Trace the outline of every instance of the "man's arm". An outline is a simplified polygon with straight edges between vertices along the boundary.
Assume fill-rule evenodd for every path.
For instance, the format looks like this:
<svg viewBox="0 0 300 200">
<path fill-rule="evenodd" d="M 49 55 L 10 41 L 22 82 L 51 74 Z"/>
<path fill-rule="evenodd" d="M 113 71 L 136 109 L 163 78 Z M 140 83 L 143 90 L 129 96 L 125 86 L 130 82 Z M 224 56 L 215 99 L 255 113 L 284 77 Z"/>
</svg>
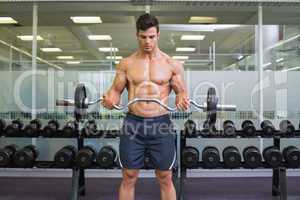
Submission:
<svg viewBox="0 0 300 200">
<path fill-rule="evenodd" d="M 175 102 L 178 109 L 183 110 L 187 110 L 189 106 L 188 94 L 186 86 L 184 79 L 184 69 L 182 65 L 179 61 L 173 61 L 173 70 L 171 82 L 171 86 L 174 91 L 176 95 L 176 102 Z"/>
<path fill-rule="evenodd" d="M 109 90 L 103 95 L 104 99 L 102 103 L 106 108 L 111 109 L 114 107 L 112 106 L 119 104 L 121 95 L 123 91 L 127 84 L 126 71 L 125 67 L 126 65 L 124 60 L 121 60 L 119 64 L 116 67 L 116 71 L 113 83 Z"/>
</svg>

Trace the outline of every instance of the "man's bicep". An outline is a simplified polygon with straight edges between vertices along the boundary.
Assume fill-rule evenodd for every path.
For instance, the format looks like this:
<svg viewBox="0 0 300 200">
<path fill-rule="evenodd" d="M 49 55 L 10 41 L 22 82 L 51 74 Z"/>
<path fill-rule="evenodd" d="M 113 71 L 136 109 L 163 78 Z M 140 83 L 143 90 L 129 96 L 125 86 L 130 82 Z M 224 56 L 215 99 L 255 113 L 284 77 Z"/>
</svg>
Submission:
<svg viewBox="0 0 300 200">
<path fill-rule="evenodd" d="M 184 69 L 181 63 L 176 63 L 174 66 L 172 77 L 171 83 L 173 90 L 177 93 L 181 92 L 186 91 L 186 88 L 184 78 Z"/>
</svg>

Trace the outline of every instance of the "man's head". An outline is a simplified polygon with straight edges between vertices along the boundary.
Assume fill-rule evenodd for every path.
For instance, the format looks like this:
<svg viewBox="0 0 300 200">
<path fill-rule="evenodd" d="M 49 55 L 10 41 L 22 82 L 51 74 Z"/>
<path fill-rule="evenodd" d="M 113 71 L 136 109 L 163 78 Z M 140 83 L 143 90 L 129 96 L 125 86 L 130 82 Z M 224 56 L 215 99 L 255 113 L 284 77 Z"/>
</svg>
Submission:
<svg viewBox="0 0 300 200">
<path fill-rule="evenodd" d="M 158 41 L 159 37 L 159 23 L 156 17 L 147 13 L 140 16 L 137 21 L 136 24 L 137 33 L 136 33 L 140 49 L 144 51 L 145 53 L 149 53 L 153 51 L 157 46 Z"/>
</svg>

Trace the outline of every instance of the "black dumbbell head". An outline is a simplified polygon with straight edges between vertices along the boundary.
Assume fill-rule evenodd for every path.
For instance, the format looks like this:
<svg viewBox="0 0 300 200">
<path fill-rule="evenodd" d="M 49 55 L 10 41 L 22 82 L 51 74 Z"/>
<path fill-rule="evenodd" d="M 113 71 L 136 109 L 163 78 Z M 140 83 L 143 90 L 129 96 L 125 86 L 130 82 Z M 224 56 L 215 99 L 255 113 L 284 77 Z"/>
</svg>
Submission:
<svg viewBox="0 0 300 200">
<path fill-rule="evenodd" d="M 206 168 L 216 168 L 218 165 L 220 161 L 220 155 L 218 149 L 216 147 L 208 146 L 209 147 L 205 147 L 202 152 L 202 159 L 203 163 Z"/>
<path fill-rule="evenodd" d="M 86 146 L 79 150 L 79 151 L 76 157 L 76 165 L 80 168 L 84 169 L 86 168 L 90 168 L 92 166 L 93 162 L 94 161 L 96 156 L 96 152 L 94 148 L 90 146 Z"/>
<path fill-rule="evenodd" d="M 264 135 L 268 136 L 272 136 L 274 134 L 275 130 L 275 129 L 271 121 L 267 120 L 263 120 L 265 121 L 261 122 L 261 127 L 263 131 Z"/>
<path fill-rule="evenodd" d="M 52 119 L 52 121 L 51 119 L 48 123 L 48 125 L 46 125 L 43 129 L 43 137 L 53 137 L 58 133 L 56 133 L 59 127 L 59 124 L 57 120 Z"/>
<path fill-rule="evenodd" d="M 245 135 L 246 134 L 248 136 L 255 136 L 256 134 L 256 129 L 252 121 L 248 120 L 244 120 L 246 121 L 243 121 L 242 125 L 242 129 Z"/>
<path fill-rule="evenodd" d="M 27 137 L 37 137 L 39 135 L 39 131 L 42 125 L 41 121 L 37 119 L 33 119 L 35 120 L 31 120 L 29 124 L 24 128 L 24 135 Z"/>
<path fill-rule="evenodd" d="M 287 163 L 289 168 L 290 167 L 292 168 L 296 168 L 300 167 L 300 151 L 297 147 L 293 146 L 289 146 L 285 148 L 284 147 L 283 154 L 284 159 Z"/>
<path fill-rule="evenodd" d="M 196 137 L 196 124 L 192 119 L 191 121 L 190 119 L 186 121 L 184 125 L 184 133 L 186 137 Z"/>
<path fill-rule="evenodd" d="M 96 120 L 90 120 L 86 122 L 84 128 L 82 130 L 82 134 L 86 137 L 100 136 L 99 135 L 99 133 L 97 129 L 97 125 L 95 121 Z"/>
<path fill-rule="evenodd" d="M 182 152 L 182 161 L 183 165 L 187 168 L 193 168 L 197 166 L 199 159 L 199 151 L 194 147 L 188 146 L 184 148 Z"/>
<path fill-rule="evenodd" d="M 63 130 L 63 136 L 66 137 L 74 137 L 76 134 L 76 132 L 78 128 L 78 123 L 77 125 L 76 121 L 68 121 L 64 127 Z"/>
<path fill-rule="evenodd" d="M 0 131 L 1 132 L 6 128 L 6 121 L 4 119 L 0 119 Z M 0 135 L 2 134 L 0 133 Z"/>
<path fill-rule="evenodd" d="M 230 120 L 227 120 L 223 122 L 223 127 L 224 135 L 227 136 L 235 136 L 236 134 L 235 125 L 234 127 L 234 122 Z"/>
<path fill-rule="evenodd" d="M 243 151 L 243 156 L 246 167 L 254 169 L 255 168 L 261 167 L 262 157 L 258 148 L 254 146 L 248 146 L 250 147 L 246 147 Z"/>
<path fill-rule="evenodd" d="M 55 154 L 54 159 L 56 166 L 64 168 L 71 167 L 73 164 L 75 159 L 76 149 L 74 146 L 70 145 L 66 146 L 65 146 L 62 148 Z"/>
<path fill-rule="evenodd" d="M 290 136 L 294 134 L 295 128 L 293 124 L 288 120 L 282 120 L 279 125 L 280 130 L 282 133 Z"/>
<path fill-rule="evenodd" d="M 22 167 L 32 167 L 34 163 L 34 162 L 38 156 L 39 153 L 36 147 L 32 145 L 28 145 L 17 151 L 14 156 L 14 162 L 17 166 Z"/>
<path fill-rule="evenodd" d="M 223 154 L 223 158 L 225 166 L 229 168 L 236 168 L 240 167 L 241 161 L 241 156 L 239 151 L 236 147 L 232 146 L 229 146 L 225 148 L 222 153 Z"/>
<path fill-rule="evenodd" d="M 10 145 L 6 146 L 2 149 L 0 149 L 0 167 L 5 167 L 7 166 L 12 162 L 14 154 L 15 154 L 16 150 L 16 145 Z"/>
<path fill-rule="evenodd" d="M 97 156 L 96 161 L 99 166 L 103 168 L 108 168 L 112 167 L 115 163 L 117 158 L 117 154 L 115 150 L 110 146 L 105 146 L 101 148 Z"/>
<path fill-rule="evenodd" d="M 18 119 L 17 120 L 13 120 L 11 123 L 11 124 L 8 125 L 5 130 L 5 136 L 8 137 L 16 137 L 20 136 L 20 132 L 23 127 L 23 123 Z"/>
<path fill-rule="evenodd" d="M 265 148 L 263 152 L 263 157 L 266 163 L 270 166 L 274 168 L 279 167 L 282 161 L 282 154 L 279 149 L 274 146 L 270 146 L 266 148 Z"/>
</svg>

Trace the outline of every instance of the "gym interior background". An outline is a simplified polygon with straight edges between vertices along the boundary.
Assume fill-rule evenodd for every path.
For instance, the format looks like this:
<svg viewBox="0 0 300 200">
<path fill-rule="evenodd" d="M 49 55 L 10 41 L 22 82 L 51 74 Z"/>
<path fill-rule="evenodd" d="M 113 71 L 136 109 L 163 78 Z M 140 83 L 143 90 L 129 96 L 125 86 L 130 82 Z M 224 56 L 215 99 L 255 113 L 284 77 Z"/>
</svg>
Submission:
<svg viewBox="0 0 300 200">
<path fill-rule="evenodd" d="M 23 129 L 33 119 L 39 118 L 43 129 L 51 119 L 57 120 L 62 130 L 67 121 L 72 120 L 74 108 L 56 107 L 55 100 L 61 98 L 73 98 L 76 85 L 80 82 L 86 84 L 88 98 L 94 99 L 100 96 L 111 84 L 115 67 L 120 59 L 129 55 L 137 49 L 135 22 L 139 15 L 148 12 L 158 17 L 161 34 L 159 44 L 161 50 L 182 62 L 185 69 L 185 77 L 191 98 L 199 102 L 206 102 L 206 94 L 209 87 L 215 87 L 220 104 L 235 104 L 238 110 L 229 112 L 218 112 L 215 126 L 219 130 L 224 130 L 223 123 L 226 119 L 233 121 L 238 133 L 242 132 L 242 121 L 251 120 L 258 131 L 263 120 L 270 120 L 276 130 L 281 130 L 280 122 L 287 119 L 293 124 L 296 130 L 292 137 L 280 137 L 280 151 L 289 146 L 300 148 L 300 141 L 297 137 L 300 115 L 300 97 L 298 89 L 300 73 L 300 2 L 296 1 L 193 1 L 123 1 L 69 1 L 65 2 L 51 1 L 0 1 L 0 82 L 2 87 L 0 102 L 0 118 L 5 120 L 8 127 L 16 118 L 24 123 Z M 15 144 L 19 147 L 33 144 L 39 152 L 36 162 L 41 162 L 39 166 L 25 168 L 12 165 L 0 168 L 0 199 L 77 199 L 76 180 L 76 171 L 71 169 L 45 167 L 44 161 L 53 161 L 57 151 L 67 145 L 77 146 L 77 138 L 7 137 L 3 127 L 0 143 L 2 150 L 8 145 Z M 271 167 L 261 166 L 255 169 L 248 169 L 241 164 L 235 169 L 219 166 L 213 169 L 207 169 L 201 165 L 187 170 L 183 165 L 174 173 L 179 199 L 272 199 L 272 186 L 277 172 Z M 247 146 L 256 146 L 260 153 L 278 139 L 274 135 L 266 137 L 259 136 L 255 137 L 195 137 L 182 140 L 186 146 L 193 146 L 199 153 L 198 163 L 202 162 L 202 152 L 205 146 L 214 146 L 221 152 L 228 146 L 236 146 L 241 154 Z M 102 169 L 98 166 L 93 169 L 86 169 L 86 195 L 81 199 L 116 199 L 121 172 L 118 168 Z M 282 159 L 281 167 L 286 173 L 279 173 L 281 188 L 273 193 L 279 195 L 281 199 L 299 199 L 300 195 L 298 186 L 300 179 L 299 167 L 288 167 L 286 159 Z M 107 110 L 98 104 L 89 106 L 87 119 L 94 118 L 98 130 L 119 130 L 124 115 L 123 111 Z M 177 112 L 170 114 L 179 134 L 184 132 L 186 120 L 190 119 L 195 122 L 197 130 L 202 130 L 207 114 L 192 107 L 186 112 Z M 155 183 L 153 170 L 145 169 L 141 173 L 137 189 L 137 199 L 159 199 L 159 191 L 148 190 Z M 118 138 L 89 138 L 84 140 L 84 145 L 93 146 L 97 152 L 107 145 L 118 151 Z M 122 105 L 127 103 L 126 91 L 122 97 Z M 172 94 L 168 105 L 174 106 L 174 94 Z M 182 148 L 179 144 L 178 151 L 183 160 Z M 84 16 L 95 17 L 84 21 Z M 225 162 L 222 155 L 220 162 Z"/>
</svg>

